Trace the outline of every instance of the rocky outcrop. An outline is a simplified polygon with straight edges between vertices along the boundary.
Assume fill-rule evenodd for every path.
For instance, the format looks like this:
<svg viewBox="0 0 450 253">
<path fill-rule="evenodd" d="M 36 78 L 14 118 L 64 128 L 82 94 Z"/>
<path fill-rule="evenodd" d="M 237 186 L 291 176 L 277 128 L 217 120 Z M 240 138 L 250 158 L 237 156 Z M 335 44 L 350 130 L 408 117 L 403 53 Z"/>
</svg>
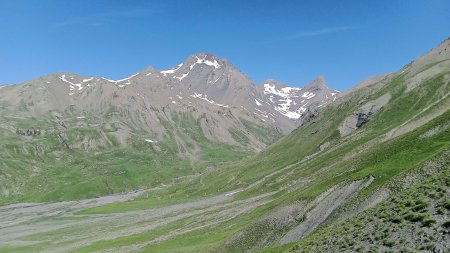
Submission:
<svg viewBox="0 0 450 253">
<path fill-rule="evenodd" d="M 359 109 L 344 119 L 343 123 L 340 125 L 339 130 L 341 136 L 346 136 L 352 133 L 356 130 L 361 127 L 369 121 L 371 117 L 383 108 L 389 101 L 391 96 L 388 92 L 382 96 L 361 106 Z"/>
<path fill-rule="evenodd" d="M 318 113 L 316 110 L 308 108 L 302 115 L 299 119 L 299 125 L 301 126 L 311 121 L 315 118 L 317 117 Z"/>
<path fill-rule="evenodd" d="M 287 206 L 281 207 L 271 214 L 234 235 L 215 251 L 216 253 L 235 252 L 247 252 L 263 248 L 276 240 L 279 234 L 283 233 L 286 227 L 292 226 L 304 220 L 304 213 L 307 203 L 306 201 L 301 201 Z"/>
<path fill-rule="evenodd" d="M 345 184 L 345 183 L 337 185 L 322 194 L 313 201 L 307 205 L 303 219 L 301 223 L 288 231 L 280 241 L 281 244 L 290 243 L 297 241 L 312 233 L 316 228 L 330 217 L 342 206 L 355 196 L 362 190 L 372 183 L 374 179 L 372 176 L 371 178 L 364 180 L 360 180 Z"/>
<path fill-rule="evenodd" d="M 369 111 L 367 114 L 362 112 L 358 113 L 357 114 L 357 118 L 356 127 L 359 128 L 363 125 L 369 121 L 369 118 L 372 114 L 373 113 Z"/>
</svg>

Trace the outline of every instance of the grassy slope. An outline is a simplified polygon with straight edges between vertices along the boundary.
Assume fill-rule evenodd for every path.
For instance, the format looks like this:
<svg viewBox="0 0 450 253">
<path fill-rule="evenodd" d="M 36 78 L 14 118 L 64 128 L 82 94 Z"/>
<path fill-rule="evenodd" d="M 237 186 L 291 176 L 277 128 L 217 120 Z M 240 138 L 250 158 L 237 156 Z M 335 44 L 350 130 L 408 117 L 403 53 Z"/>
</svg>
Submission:
<svg viewBox="0 0 450 253">
<path fill-rule="evenodd" d="M 144 140 L 145 133 L 137 134 L 131 138 L 131 143 L 126 147 L 120 146 L 112 133 L 118 129 L 105 129 L 101 127 L 83 128 L 78 125 L 80 120 L 68 111 L 65 121 L 68 128 L 62 130 L 51 119 L 39 119 L 27 118 L 25 113 L 19 117 L 10 116 L 14 113 L 3 110 L 0 116 L 2 122 L 7 122 L 7 128 L 0 127 L 0 135 L 2 139 L 0 146 L 0 191 L 4 197 L 0 200 L 0 204 L 22 201 L 51 201 L 75 199 L 91 197 L 141 188 L 156 186 L 162 183 L 169 183 L 174 178 L 194 173 L 208 166 L 216 166 L 230 160 L 239 159 L 251 152 L 239 148 L 210 141 L 203 136 L 198 120 L 188 115 L 180 115 L 174 119 L 174 123 L 167 122 L 169 135 L 167 139 L 156 144 L 150 144 Z M 193 164 L 188 158 L 178 155 L 184 152 L 171 138 L 173 131 L 178 131 L 178 135 L 198 150 L 199 161 Z M 15 127 L 26 129 L 33 127 L 46 130 L 40 135 L 31 137 L 18 136 L 12 131 Z M 94 151 L 88 151 L 81 147 L 76 147 L 76 143 L 82 143 L 84 138 L 90 138 L 98 143 Z M 63 132 L 65 140 L 73 148 L 69 149 L 59 140 L 58 132 Z M 88 125 L 97 121 L 94 117 L 87 116 L 84 120 Z"/>
<path fill-rule="evenodd" d="M 315 182 L 306 187 L 290 193 L 284 191 L 278 195 L 278 198 L 271 203 L 258 209 L 254 216 L 242 217 L 229 224 L 222 225 L 226 228 L 226 225 L 233 226 L 233 230 L 226 230 L 222 231 L 220 226 L 214 229 L 213 232 L 209 229 L 195 233 L 195 240 L 185 245 L 197 246 L 202 247 L 202 243 L 206 243 L 215 246 L 210 249 L 221 249 L 226 246 L 215 238 L 228 238 L 237 227 L 241 228 L 236 231 L 249 230 L 251 232 L 241 240 L 249 244 L 235 245 L 231 248 L 227 248 L 227 252 L 241 252 L 248 248 L 252 248 L 255 242 L 269 233 L 272 233 L 274 228 L 268 224 L 265 226 L 255 226 L 260 219 L 266 215 L 281 206 L 303 199 L 308 199 L 318 195 L 321 192 L 340 181 L 350 180 L 362 176 L 375 175 L 377 179 L 385 183 L 388 176 L 391 180 L 394 175 L 399 175 L 420 167 L 427 160 L 432 158 L 433 154 L 437 154 L 445 148 L 450 146 L 449 128 L 439 135 L 437 135 L 433 138 L 415 145 L 406 151 L 398 154 L 393 150 L 391 154 L 386 153 L 382 154 L 390 156 L 377 168 L 372 169 L 367 167 L 359 171 L 358 175 L 352 176 L 351 172 L 338 177 L 333 177 L 323 176 L 323 178 L 317 178 Z M 174 239 L 161 243 L 168 252 L 178 243 L 179 237 Z M 431 123 L 405 139 L 412 139 L 425 132 L 437 123 Z M 419 153 L 424 149 L 429 150 L 425 157 L 419 157 L 416 159 L 411 159 L 410 151 L 413 155 Z M 398 161 L 406 161 L 413 160 L 397 168 L 393 173 L 388 170 L 394 164 L 402 164 Z M 274 236 L 277 238 L 282 235 L 284 230 L 280 230 Z M 428 147 L 429 143 L 441 142 L 439 145 Z M 194 234 L 183 235 L 182 238 L 193 238 Z M 394 141 L 394 143 L 400 143 L 404 141 L 404 137 Z M 200 236 L 202 240 L 197 237 L 208 231 L 208 236 L 204 237 Z M 243 223 L 240 222 L 246 218 L 254 220 Z M 149 252 L 153 252 L 154 247 L 149 247 Z M 444 116 L 450 117 L 450 112 Z M 197 243 L 203 240 L 207 242 Z M 383 169 L 378 172 L 378 168 Z M 382 146 L 379 150 L 383 150 Z"/>
<path fill-rule="evenodd" d="M 449 240 L 448 233 L 450 226 L 450 166 L 447 165 L 442 171 L 413 187 L 398 193 L 376 207 L 368 210 L 335 226 L 325 227 L 301 242 L 264 251 L 268 252 L 375 252 L 395 250 L 405 252 L 411 252 L 425 250 L 445 250 L 449 245 L 444 243 Z"/>
</svg>

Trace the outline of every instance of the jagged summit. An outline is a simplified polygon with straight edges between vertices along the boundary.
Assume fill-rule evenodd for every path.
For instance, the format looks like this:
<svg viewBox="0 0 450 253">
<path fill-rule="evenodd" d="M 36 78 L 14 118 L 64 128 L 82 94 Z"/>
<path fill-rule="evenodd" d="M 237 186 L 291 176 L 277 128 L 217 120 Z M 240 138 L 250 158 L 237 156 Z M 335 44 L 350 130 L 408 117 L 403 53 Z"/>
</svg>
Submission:
<svg viewBox="0 0 450 253">
<path fill-rule="evenodd" d="M 324 90 L 331 89 L 327 86 L 326 81 L 324 76 L 319 76 L 305 86 L 304 87 L 305 90 L 312 90 L 310 91 L 317 90 Z"/>
<path fill-rule="evenodd" d="M 152 74 L 158 73 L 158 69 L 157 71 L 153 66 L 150 66 L 148 67 L 142 71 L 140 72 L 146 74 L 148 76 Z"/>
<path fill-rule="evenodd" d="M 210 62 L 216 61 L 220 63 L 225 64 L 229 62 L 226 59 L 222 58 L 210 53 L 205 51 L 206 52 L 200 52 L 193 55 L 188 58 L 193 58 L 198 59 L 196 58 L 202 59 L 206 61 L 212 61 Z"/>
<path fill-rule="evenodd" d="M 269 87 L 273 87 L 277 89 L 280 89 L 287 88 L 287 90 L 291 90 L 293 89 L 298 91 L 299 90 L 305 90 L 310 91 L 315 90 L 319 91 L 320 90 L 333 90 L 326 84 L 326 80 L 324 76 L 318 76 L 312 81 L 303 87 L 292 87 L 287 84 L 278 81 L 274 79 L 267 79 L 260 84 L 263 86 Z"/>
<path fill-rule="evenodd" d="M 211 66 L 213 66 L 217 68 L 221 65 L 229 64 L 229 63 L 226 59 L 222 58 L 219 57 L 208 52 L 200 52 L 186 58 L 183 62 L 171 68 L 166 70 L 162 70 L 161 72 L 165 71 L 166 72 L 172 70 L 176 71 L 177 70 L 183 66 L 191 66 L 197 64 L 203 64 Z"/>
<path fill-rule="evenodd" d="M 183 62 L 169 69 L 160 71 L 161 74 L 166 77 L 172 78 L 181 82 L 190 75 L 195 77 L 198 73 L 203 72 L 204 74 L 208 74 L 217 70 L 218 69 L 222 69 L 225 67 L 231 65 L 224 59 L 222 59 L 211 54 L 206 52 L 202 52 L 196 54 L 189 57 Z"/>
<path fill-rule="evenodd" d="M 334 100 L 337 92 L 326 86 L 324 77 L 320 76 L 303 88 L 297 87 L 290 87 L 273 79 L 266 80 L 260 85 L 257 86 L 263 90 L 264 95 L 274 104 L 274 108 L 277 112 L 290 119 L 296 121 L 298 121 L 305 112 L 316 107 L 321 107 Z"/>
</svg>

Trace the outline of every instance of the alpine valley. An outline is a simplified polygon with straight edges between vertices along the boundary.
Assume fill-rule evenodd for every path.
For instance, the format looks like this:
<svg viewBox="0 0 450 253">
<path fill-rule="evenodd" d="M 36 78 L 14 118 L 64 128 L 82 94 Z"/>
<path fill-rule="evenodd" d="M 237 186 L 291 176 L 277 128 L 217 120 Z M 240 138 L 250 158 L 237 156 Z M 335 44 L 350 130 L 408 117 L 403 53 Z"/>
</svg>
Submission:
<svg viewBox="0 0 450 253">
<path fill-rule="evenodd" d="M 101 77 L 83 77 L 67 73 L 60 73 L 39 78 L 22 84 L 3 86 L 0 92 L 2 144 L 2 174 L 0 192 L 3 202 L 69 200 L 96 196 L 167 184 L 175 178 L 201 172 L 206 168 L 210 169 L 226 161 L 238 159 L 259 151 L 308 120 L 317 109 L 336 99 L 338 93 L 326 86 L 321 76 L 302 89 L 283 85 L 273 80 L 257 85 L 227 61 L 206 53 L 200 53 L 171 69 L 160 72 L 151 67 L 121 80 L 111 80 Z"/>
<path fill-rule="evenodd" d="M 0 252 L 395 252 L 447 252 L 450 248 L 450 38 L 396 72 L 369 78 L 342 94 L 328 87 L 323 77 L 318 77 L 301 89 L 270 80 L 257 84 L 226 60 L 207 53 L 193 55 L 171 69 L 159 71 L 151 67 L 120 80 L 61 73 L 41 77 L 24 83 L 0 86 Z"/>
</svg>

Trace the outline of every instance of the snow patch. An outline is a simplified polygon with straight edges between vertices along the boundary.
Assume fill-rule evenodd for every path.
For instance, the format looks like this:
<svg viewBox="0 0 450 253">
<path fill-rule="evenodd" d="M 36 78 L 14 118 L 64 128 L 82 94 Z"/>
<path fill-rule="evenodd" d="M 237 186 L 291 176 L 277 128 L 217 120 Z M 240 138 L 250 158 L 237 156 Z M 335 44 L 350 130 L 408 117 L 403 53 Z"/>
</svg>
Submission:
<svg viewBox="0 0 450 253">
<path fill-rule="evenodd" d="M 281 91 L 287 94 L 288 94 L 294 91 L 300 91 L 301 89 L 302 88 L 294 87 L 285 87 L 281 88 Z"/>
<path fill-rule="evenodd" d="M 261 106 L 262 105 L 259 101 L 255 99 L 255 102 L 257 106 Z"/>
<path fill-rule="evenodd" d="M 130 76 L 123 79 L 118 80 L 114 80 L 108 79 L 104 77 L 101 77 L 102 79 L 113 83 L 117 83 L 121 82 L 126 81 L 138 75 L 140 73 L 135 73 L 137 74 L 134 74 Z M 132 84 L 129 82 L 127 82 L 127 84 Z"/>
<path fill-rule="evenodd" d="M 307 98 L 308 100 L 312 98 L 316 95 L 315 93 L 307 92 L 306 92 L 301 96 Z"/>
<path fill-rule="evenodd" d="M 180 77 L 174 77 L 180 80 L 178 81 L 182 81 L 190 72 L 187 72 L 189 73 L 184 74 Z"/>
<path fill-rule="evenodd" d="M 77 87 L 78 89 L 78 91 L 80 91 L 84 88 L 83 84 L 92 80 L 93 80 L 93 78 L 83 79 L 81 83 L 75 83 L 71 81 L 67 80 L 67 76 L 64 74 L 59 77 L 62 81 L 67 83 L 71 86 L 69 86 L 69 91 L 72 91 Z M 74 79 L 73 76 L 71 77 L 68 78 L 72 80 Z M 69 95 L 73 95 L 75 93 L 71 92 L 69 94 Z M 47 83 L 49 83 L 48 81 Z M 88 84 L 87 86 L 89 86 Z"/>
<path fill-rule="evenodd" d="M 209 100 L 207 97 L 207 95 L 204 95 L 200 93 L 195 93 L 194 91 L 194 94 L 190 95 L 192 97 L 201 99 L 207 101 L 208 103 L 223 107 L 227 108 L 230 106 L 226 105 L 220 104 L 214 102 L 213 100 Z"/>
<path fill-rule="evenodd" d="M 79 83 L 77 84 L 70 81 L 66 79 L 66 75 L 62 75 L 61 74 L 60 79 L 65 82 L 70 84 L 71 85 L 79 87 L 81 86 L 81 83 Z M 73 78 L 74 77 L 70 78 L 73 79 Z"/>
<path fill-rule="evenodd" d="M 152 143 L 156 143 L 159 141 L 155 141 L 150 139 L 145 139 L 146 142 Z"/>
<path fill-rule="evenodd" d="M 278 90 L 273 84 L 267 83 L 264 86 L 264 94 L 270 94 L 269 99 L 272 103 L 275 103 L 274 99 L 274 95 L 282 98 L 278 100 L 279 104 L 274 108 L 277 111 L 281 114 L 289 118 L 294 119 L 298 119 L 303 114 L 301 109 L 294 111 L 290 111 L 291 105 L 293 102 L 292 98 L 299 97 L 296 95 L 302 88 L 294 87 L 284 87 Z"/>
<path fill-rule="evenodd" d="M 176 66 L 178 67 L 170 69 L 161 71 L 159 72 L 162 73 L 165 77 L 168 74 L 174 74 L 177 70 L 183 66 L 183 63 L 180 64 Z"/>
<path fill-rule="evenodd" d="M 301 88 L 293 87 L 284 87 L 280 89 L 278 89 L 273 85 L 269 83 L 265 83 L 267 84 L 264 84 L 264 94 L 271 94 L 279 96 L 284 98 L 293 97 L 292 92 L 299 91 L 301 90 Z"/>
<path fill-rule="evenodd" d="M 212 61 L 206 60 L 206 56 L 202 59 L 197 56 L 195 56 L 197 60 L 196 63 L 197 64 L 205 64 L 211 66 L 212 66 L 216 69 L 220 67 L 221 66 L 217 61 L 215 58 L 213 62 Z"/>
</svg>

